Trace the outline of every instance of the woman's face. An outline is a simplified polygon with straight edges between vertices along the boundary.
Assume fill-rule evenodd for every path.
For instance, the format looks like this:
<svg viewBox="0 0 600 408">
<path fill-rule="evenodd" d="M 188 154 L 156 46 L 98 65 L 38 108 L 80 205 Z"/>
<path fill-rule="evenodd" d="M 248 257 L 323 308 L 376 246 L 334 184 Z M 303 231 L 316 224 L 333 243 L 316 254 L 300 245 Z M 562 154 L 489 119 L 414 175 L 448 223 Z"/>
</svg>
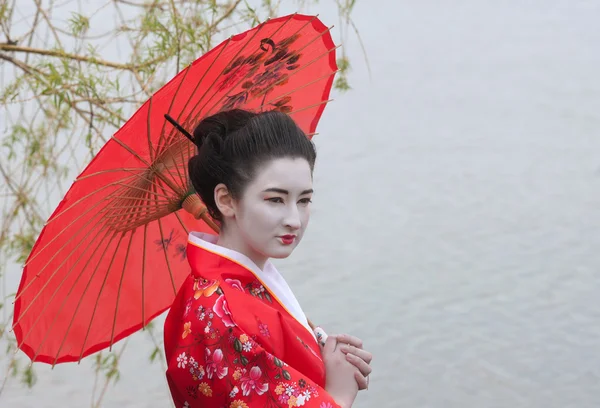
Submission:
<svg viewBox="0 0 600 408">
<path fill-rule="evenodd" d="M 235 211 L 235 222 L 238 232 L 244 240 L 244 244 L 254 257 L 277 258 L 284 258 L 290 255 L 302 238 L 308 223 L 310 214 L 310 202 L 312 195 L 312 173 L 308 162 L 304 159 L 281 158 L 269 161 L 260 167 L 257 171 L 253 181 L 248 184 L 241 198 L 234 203 Z"/>
</svg>

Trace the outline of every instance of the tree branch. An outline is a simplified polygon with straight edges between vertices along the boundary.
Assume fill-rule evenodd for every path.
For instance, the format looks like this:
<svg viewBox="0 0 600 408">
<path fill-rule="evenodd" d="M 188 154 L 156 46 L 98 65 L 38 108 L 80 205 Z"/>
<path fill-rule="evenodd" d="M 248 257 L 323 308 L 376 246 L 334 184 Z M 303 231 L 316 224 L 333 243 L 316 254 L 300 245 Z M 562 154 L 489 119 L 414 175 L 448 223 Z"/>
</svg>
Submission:
<svg viewBox="0 0 600 408">
<path fill-rule="evenodd" d="M 9 56 L 0 53 L 0 59 L 2 59 L 12 63 L 21 69 L 28 74 L 36 76 L 39 81 L 45 84 L 47 84 L 42 75 L 44 75 L 42 72 L 28 65 L 23 62 Z M 90 127 L 102 138 L 100 130 L 93 126 L 93 121 L 86 117 L 84 111 L 79 108 L 71 101 L 67 101 L 71 107 L 75 110 L 82 119 L 87 122 Z"/>
<path fill-rule="evenodd" d="M 134 70 L 138 70 L 147 66 L 160 62 L 165 59 L 164 56 L 140 65 L 130 64 L 121 64 L 103 60 L 97 58 L 84 56 L 65 52 L 58 50 L 47 50 L 29 47 L 12 45 L 4 43 L 0 43 L 0 50 L 4 51 L 23 52 L 23 53 L 36 54 L 69 59 L 82 62 L 104 66 L 112 68 L 131 71 Z"/>
<path fill-rule="evenodd" d="M 237 8 L 241 2 L 243 0 L 236 0 L 224 13 L 224 14 L 212 23 L 205 31 L 208 32 L 212 31 L 215 28 L 223 21 L 229 17 Z"/>
</svg>

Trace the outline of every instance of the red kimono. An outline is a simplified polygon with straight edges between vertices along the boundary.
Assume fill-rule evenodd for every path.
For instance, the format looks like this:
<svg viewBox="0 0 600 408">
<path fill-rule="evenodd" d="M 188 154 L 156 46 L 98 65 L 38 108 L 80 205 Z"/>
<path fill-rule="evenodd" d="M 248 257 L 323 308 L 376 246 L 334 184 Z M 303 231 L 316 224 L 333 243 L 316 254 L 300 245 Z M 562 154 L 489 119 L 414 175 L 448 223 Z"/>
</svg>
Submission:
<svg viewBox="0 0 600 408">
<path fill-rule="evenodd" d="M 215 236 L 191 233 L 186 251 L 192 272 L 180 289 L 165 322 L 164 341 L 168 367 L 166 375 L 172 396 L 176 407 L 231 408 L 296 407 L 332 408 L 339 407 L 324 389 L 325 371 L 316 338 L 289 287 L 270 263 L 262 271 L 242 254 L 214 245 Z"/>
</svg>

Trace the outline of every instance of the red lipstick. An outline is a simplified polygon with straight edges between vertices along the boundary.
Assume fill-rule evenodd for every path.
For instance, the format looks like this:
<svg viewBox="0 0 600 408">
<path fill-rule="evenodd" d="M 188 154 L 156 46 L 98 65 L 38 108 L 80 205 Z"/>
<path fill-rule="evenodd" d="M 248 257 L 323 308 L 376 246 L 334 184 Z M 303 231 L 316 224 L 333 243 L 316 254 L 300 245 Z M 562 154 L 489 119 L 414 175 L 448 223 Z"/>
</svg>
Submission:
<svg viewBox="0 0 600 408">
<path fill-rule="evenodd" d="M 290 245 L 295 241 L 296 237 L 295 235 L 285 235 L 279 237 L 284 245 Z"/>
</svg>

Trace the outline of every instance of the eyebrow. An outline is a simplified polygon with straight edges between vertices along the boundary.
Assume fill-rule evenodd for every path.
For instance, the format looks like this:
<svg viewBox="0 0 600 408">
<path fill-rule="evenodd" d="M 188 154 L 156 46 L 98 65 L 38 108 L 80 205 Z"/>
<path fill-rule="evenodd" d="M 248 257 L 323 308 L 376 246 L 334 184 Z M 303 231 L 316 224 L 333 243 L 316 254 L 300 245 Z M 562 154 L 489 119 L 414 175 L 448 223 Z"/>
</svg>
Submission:
<svg viewBox="0 0 600 408">
<path fill-rule="evenodd" d="M 263 191 L 264 192 L 273 192 L 282 194 L 287 195 L 289 195 L 289 191 L 284 189 L 278 188 L 269 188 Z M 310 189 L 302 191 L 300 195 L 304 195 L 313 193 L 314 191 L 313 189 Z"/>
</svg>

